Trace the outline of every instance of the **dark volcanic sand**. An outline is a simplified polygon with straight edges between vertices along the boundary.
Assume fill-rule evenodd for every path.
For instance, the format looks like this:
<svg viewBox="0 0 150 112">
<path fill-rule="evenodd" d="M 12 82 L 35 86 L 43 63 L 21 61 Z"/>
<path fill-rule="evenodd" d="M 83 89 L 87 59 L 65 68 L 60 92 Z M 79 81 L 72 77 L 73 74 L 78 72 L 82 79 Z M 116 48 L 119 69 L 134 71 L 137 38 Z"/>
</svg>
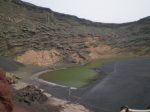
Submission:
<svg viewBox="0 0 150 112">
<path fill-rule="evenodd" d="M 143 109 L 150 105 L 150 58 L 143 58 L 139 59 L 117 62 L 110 64 L 106 65 L 97 71 L 101 71 L 104 75 L 99 77 L 96 81 L 94 81 L 92 85 L 88 88 L 80 89 L 78 91 L 74 90 L 71 91 L 71 94 L 80 97 L 79 99 L 74 98 L 76 102 L 84 105 L 89 108 L 95 112 L 115 112 L 119 111 L 120 107 L 124 105 L 126 105 L 130 107 L 130 108 L 134 108 Z M 68 92 L 69 94 L 68 88 L 64 88 L 56 86 L 54 86 L 39 82 L 40 81 L 36 80 L 37 85 L 41 88 L 43 89 L 47 92 L 55 96 L 60 98 L 72 100 L 72 97 L 69 97 Z M 15 68 L 19 67 L 18 66 L 18 62 L 16 67 L 15 65 Z M 3 61 L 1 61 L 2 63 L 1 62 L 2 66 Z"/>
<path fill-rule="evenodd" d="M 90 108 L 96 112 L 119 112 L 121 106 L 126 105 L 130 107 L 131 108 L 145 109 L 149 104 L 150 106 L 150 58 L 140 58 L 142 59 L 137 59 L 133 60 L 118 62 L 112 64 L 106 65 L 100 69 L 107 75 L 104 79 L 103 79 L 95 84 L 94 85 L 93 87 L 89 89 L 87 93 L 83 95 L 82 100 L 81 98 L 80 103 Z"/>
</svg>

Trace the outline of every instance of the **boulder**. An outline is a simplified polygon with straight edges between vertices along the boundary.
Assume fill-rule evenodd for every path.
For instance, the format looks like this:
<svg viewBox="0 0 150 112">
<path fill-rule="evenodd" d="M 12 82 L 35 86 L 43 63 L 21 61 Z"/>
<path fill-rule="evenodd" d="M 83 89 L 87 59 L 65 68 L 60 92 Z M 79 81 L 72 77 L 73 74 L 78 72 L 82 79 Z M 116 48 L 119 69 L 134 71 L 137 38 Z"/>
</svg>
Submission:
<svg viewBox="0 0 150 112">
<path fill-rule="evenodd" d="M 9 83 L 10 84 L 14 84 L 18 83 L 18 81 L 22 78 L 17 77 L 15 74 L 8 72 L 6 72 L 6 76 L 7 80 Z"/>
<path fill-rule="evenodd" d="M 43 103 L 48 100 L 47 96 L 39 89 L 31 85 L 29 85 L 24 88 L 17 91 L 15 95 L 15 99 L 20 102 L 26 103 L 30 105 L 30 104 L 37 103 Z"/>
</svg>

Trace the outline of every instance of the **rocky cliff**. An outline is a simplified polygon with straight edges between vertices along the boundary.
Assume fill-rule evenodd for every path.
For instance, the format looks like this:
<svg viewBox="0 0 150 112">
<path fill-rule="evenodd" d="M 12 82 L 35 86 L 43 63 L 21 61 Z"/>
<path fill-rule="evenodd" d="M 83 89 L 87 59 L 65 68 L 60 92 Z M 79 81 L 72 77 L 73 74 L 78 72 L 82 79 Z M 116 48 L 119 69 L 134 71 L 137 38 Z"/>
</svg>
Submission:
<svg viewBox="0 0 150 112">
<path fill-rule="evenodd" d="M 6 76 L 5 78 L 5 73 L 2 71 L 0 71 L 0 112 L 12 112 L 13 108 L 12 99 L 12 94 L 10 86 L 7 81 Z"/>
<path fill-rule="evenodd" d="M 37 60 L 32 62 L 32 64 L 37 63 L 42 63 L 38 62 L 39 57 L 43 59 L 50 64 L 63 60 L 80 63 L 90 59 L 96 58 L 100 56 L 110 55 L 124 53 L 131 53 L 139 55 L 145 55 L 150 54 L 150 17 L 145 18 L 134 22 L 122 24 L 110 24 L 98 23 L 78 18 L 74 16 L 67 15 L 58 13 L 46 8 L 38 7 L 32 4 L 27 3 L 19 0 L 1 0 L 0 3 L 0 55 L 15 58 L 19 61 L 25 63 L 31 62 L 27 60 L 22 60 L 30 56 L 30 60 Z M 48 65 L 44 63 L 43 65 Z"/>
</svg>

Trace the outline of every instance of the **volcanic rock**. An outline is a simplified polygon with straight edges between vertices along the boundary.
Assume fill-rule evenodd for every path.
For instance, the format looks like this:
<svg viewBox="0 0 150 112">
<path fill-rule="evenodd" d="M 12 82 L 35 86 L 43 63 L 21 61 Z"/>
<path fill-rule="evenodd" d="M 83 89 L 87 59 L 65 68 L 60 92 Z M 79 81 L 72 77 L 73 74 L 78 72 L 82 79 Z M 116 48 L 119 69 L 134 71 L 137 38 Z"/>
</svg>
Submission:
<svg viewBox="0 0 150 112">
<path fill-rule="evenodd" d="M 13 108 L 12 99 L 12 95 L 10 85 L 9 85 L 5 76 L 5 72 L 1 71 L 0 72 L 0 112 L 12 112 Z"/>
<path fill-rule="evenodd" d="M 18 83 L 18 81 L 22 78 L 17 77 L 15 74 L 8 72 L 6 72 L 6 77 L 9 84 L 14 84 Z"/>
<path fill-rule="evenodd" d="M 24 88 L 16 91 L 15 98 L 17 101 L 29 104 L 29 105 L 35 103 L 43 103 L 48 100 L 47 96 L 44 94 L 43 93 L 40 89 L 38 89 L 35 87 L 31 85 L 27 86 Z"/>
<path fill-rule="evenodd" d="M 5 56 L 10 57 L 26 64 L 48 65 L 55 63 L 64 59 L 71 60 L 71 62 L 83 63 L 90 59 L 108 56 L 109 55 L 115 55 L 121 53 L 126 53 L 138 55 L 150 55 L 150 16 L 143 19 L 133 22 L 121 24 L 112 24 L 98 23 L 68 15 L 55 12 L 47 8 L 39 7 L 29 3 L 18 0 L 1 0 L 0 3 L 0 56 Z M 28 60 L 28 59 L 31 54 L 32 61 Z M 54 53 L 50 50 L 58 51 Z M 40 54 L 36 57 L 35 59 L 36 54 Z M 43 59 L 40 57 L 44 55 Z M 46 61 L 50 59 L 52 61 Z"/>
</svg>

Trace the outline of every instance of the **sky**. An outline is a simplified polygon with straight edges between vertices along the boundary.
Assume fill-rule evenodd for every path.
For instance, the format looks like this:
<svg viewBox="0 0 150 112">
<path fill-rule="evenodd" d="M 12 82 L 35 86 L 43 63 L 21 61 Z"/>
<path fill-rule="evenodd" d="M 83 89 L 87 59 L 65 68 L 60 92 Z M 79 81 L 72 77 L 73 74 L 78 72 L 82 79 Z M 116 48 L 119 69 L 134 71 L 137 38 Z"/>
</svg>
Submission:
<svg viewBox="0 0 150 112">
<path fill-rule="evenodd" d="M 53 10 L 54 11 L 67 14 L 74 15 L 80 18 L 83 18 L 97 22 L 112 23 L 122 23 L 134 21 L 138 20 L 144 17 L 150 16 L 150 0 L 22 0 L 28 2 L 29 2 L 36 5 L 49 8 Z"/>
</svg>

